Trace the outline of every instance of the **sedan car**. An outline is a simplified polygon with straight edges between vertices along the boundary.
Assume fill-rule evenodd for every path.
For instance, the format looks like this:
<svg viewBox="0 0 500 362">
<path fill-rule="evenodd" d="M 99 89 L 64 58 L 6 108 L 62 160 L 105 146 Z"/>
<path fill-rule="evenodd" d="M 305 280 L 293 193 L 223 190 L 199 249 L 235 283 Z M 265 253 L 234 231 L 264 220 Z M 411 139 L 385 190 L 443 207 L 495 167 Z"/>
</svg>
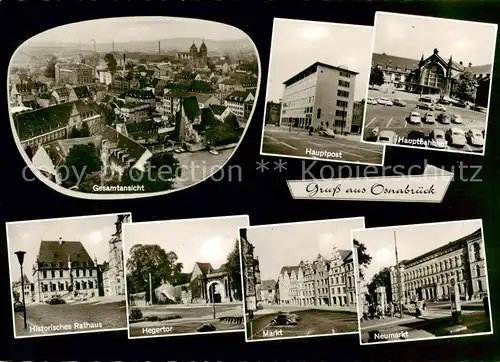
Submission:
<svg viewBox="0 0 500 362">
<path fill-rule="evenodd" d="M 65 304 L 65 300 L 58 296 L 55 296 L 46 301 L 46 303 L 52 305 Z"/>
<path fill-rule="evenodd" d="M 279 315 L 285 315 L 297 321 L 300 321 L 301 319 L 302 318 L 298 315 L 294 313 L 286 312 L 279 312 L 278 316 Z"/>
<path fill-rule="evenodd" d="M 469 129 L 465 134 L 468 143 L 473 146 L 482 147 L 484 146 L 484 138 L 482 132 L 478 130 L 474 129 Z"/>
<path fill-rule="evenodd" d="M 210 154 L 215 155 L 219 155 L 219 152 L 218 151 L 214 149 L 210 149 L 209 152 Z"/>
<path fill-rule="evenodd" d="M 451 118 L 452 123 L 458 124 L 462 124 L 463 122 L 461 115 L 457 114 L 453 114 Z"/>
<path fill-rule="evenodd" d="M 380 143 L 384 143 L 393 144 L 397 143 L 397 138 L 398 138 L 397 134 L 393 131 L 389 130 L 383 130 L 379 132 L 377 136 L 377 142 Z"/>
<path fill-rule="evenodd" d="M 376 105 L 378 104 L 377 100 L 373 99 L 375 98 L 368 97 L 367 100 L 367 102 L 365 103 L 372 105 Z"/>
<path fill-rule="evenodd" d="M 335 138 L 335 133 L 330 129 L 324 129 L 319 131 L 319 135 L 321 136 Z"/>
<path fill-rule="evenodd" d="M 407 103 L 399 99 L 395 99 L 391 102 L 396 106 L 404 107 L 408 104 Z"/>
<path fill-rule="evenodd" d="M 377 101 L 377 103 L 382 105 L 389 106 L 393 106 L 393 102 L 387 98 L 378 98 Z"/>
<path fill-rule="evenodd" d="M 293 318 L 285 314 L 279 314 L 270 321 L 270 324 L 274 326 L 275 325 L 296 325 L 298 322 Z"/>
<path fill-rule="evenodd" d="M 434 113 L 430 112 L 426 112 L 423 119 L 423 122 L 429 124 L 434 124 L 435 122 L 435 118 Z"/>
<path fill-rule="evenodd" d="M 443 112 L 438 115 L 438 121 L 443 124 L 450 124 L 451 120 L 449 115 L 447 113 Z"/>
<path fill-rule="evenodd" d="M 426 147 L 428 143 L 427 137 L 426 136 L 424 132 L 420 131 L 413 131 L 409 132 L 406 139 L 406 143 L 408 143 L 416 147 Z"/>
<path fill-rule="evenodd" d="M 446 143 L 445 132 L 441 129 L 435 129 L 430 133 L 429 140 L 429 147 L 438 149 L 442 149 L 446 148 Z"/>
<path fill-rule="evenodd" d="M 13 306 L 14 308 L 14 312 L 20 312 L 24 311 L 24 306 L 22 302 L 18 301 L 14 302 Z"/>
<path fill-rule="evenodd" d="M 437 111 L 445 112 L 446 110 L 446 109 L 445 105 L 444 105 L 440 103 L 439 103 L 435 105 L 434 108 Z"/>
<path fill-rule="evenodd" d="M 415 124 L 420 124 L 421 122 L 421 117 L 419 112 L 413 111 L 413 113 L 412 111 L 408 117 L 408 123 Z"/>
<path fill-rule="evenodd" d="M 465 146 L 467 142 L 464 131 L 462 129 L 458 128 L 450 128 L 446 133 L 446 139 L 448 143 L 450 146 L 459 147 L 461 148 Z"/>
</svg>

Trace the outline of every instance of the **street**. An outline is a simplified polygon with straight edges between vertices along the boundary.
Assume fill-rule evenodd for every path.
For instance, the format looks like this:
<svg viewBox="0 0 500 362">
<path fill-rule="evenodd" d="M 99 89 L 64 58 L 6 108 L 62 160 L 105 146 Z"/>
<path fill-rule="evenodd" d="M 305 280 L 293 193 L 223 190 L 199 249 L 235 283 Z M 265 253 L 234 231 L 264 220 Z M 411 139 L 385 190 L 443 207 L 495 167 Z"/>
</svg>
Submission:
<svg viewBox="0 0 500 362">
<path fill-rule="evenodd" d="M 175 335 L 187 333 L 199 333 L 196 329 L 205 324 L 212 324 L 216 329 L 215 331 L 222 331 L 243 330 L 243 313 L 241 305 L 229 304 L 222 304 L 215 307 L 215 318 L 213 318 L 213 307 L 210 305 L 194 305 L 190 306 L 178 305 L 161 305 L 142 307 L 129 307 L 141 311 L 144 319 L 150 319 L 129 324 L 129 329 L 130 337 L 141 337 L 157 335 Z M 173 318 L 169 320 L 153 320 L 152 319 L 162 319 Z"/>
<path fill-rule="evenodd" d="M 427 305 L 427 315 L 417 317 L 413 312 L 404 313 L 401 319 L 397 313 L 395 317 L 386 317 L 382 319 L 374 319 L 361 322 L 361 336 L 363 343 L 374 343 L 395 340 L 420 339 L 431 338 L 442 336 L 482 333 L 486 333 L 491 331 L 490 321 L 484 311 L 482 302 L 467 302 L 462 305 L 462 321 L 459 327 L 450 329 L 452 326 L 451 319 L 450 302 L 429 302 Z"/>
<path fill-rule="evenodd" d="M 358 331 L 357 312 L 345 311 L 318 309 L 292 311 L 301 318 L 296 325 L 281 325 L 273 326 L 269 323 L 279 313 L 266 314 L 259 316 L 255 316 L 253 320 L 247 323 L 247 340 L 258 340 L 274 338 L 280 339 L 285 338 L 302 336 L 327 335 L 342 333 L 350 333 Z"/>
<path fill-rule="evenodd" d="M 274 127 L 266 126 L 263 137 L 261 153 L 282 156 L 292 156 L 313 159 L 318 159 L 342 162 L 357 162 L 365 164 L 383 164 L 384 148 L 378 145 L 373 145 L 361 142 L 360 137 L 356 135 L 346 136 L 338 136 L 334 138 L 323 137 L 316 134 L 310 135 L 306 132 L 292 129 L 291 131 L 286 127 Z"/>
<path fill-rule="evenodd" d="M 422 131 L 428 137 L 433 129 L 440 129 L 445 132 L 450 128 L 459 128 L 465 131 L 472 129 L 482 132 L 486 126 L 486 113 L 471 110 L 450 105 L 446 106 L 446 111 L 450 116 L 454 114 L 460 115 L 464 124 L 443 124 L 437 121 L 433 124 L 426 124 L 422 122 L 419 124 L 411 124 L 406 121 L 412 111 L 418 112 L 422 118 L 428 110 L 416 108 L 418 101 L 416 95 L 402 92 L 398 92 L 394 95 L 390 94 L 386 94 L 375 90 L 370 90 L 368 96 L 372 98 L 382 97 L 392 99 L 400 97 L 400 99 L 407 103 L 405 107 L 393 105 L 395 106 L 375 105 L 367 104 L 363 137 L 365 141 L 368 141 L 374 128 L 378 127 L 380 131 L 385 130 L 393 131 L 400 137 L 408 137 L 408 134 L 413 131 Z M 467 144 L 463 148 L 447 145 L 445 149 L 451 151 L 474 152 L 482 152 L 483 148 Z M 436 118 L 442 112 L 438 111 L 433 111 Z"/>
<path fill-rule="evenodd" d="M 19 312 L 14 313 L 14 320 L 16 337 L 23 337 L 40 335 L 61 334 L 94 330 L 126 329 L 127 325 L 126 308 L 126 301 L 115 302 L 106 303 L 94 302 L 72 303 L 57 305 L 39 304 L 27 305 L 26 309 L 28 329 L 24 330 L 23 313 Z M 41 328 L 49 328 L 61 325 L 67 326 L 67 329 L 61 330 L 42 331 Z"/>
</svg>

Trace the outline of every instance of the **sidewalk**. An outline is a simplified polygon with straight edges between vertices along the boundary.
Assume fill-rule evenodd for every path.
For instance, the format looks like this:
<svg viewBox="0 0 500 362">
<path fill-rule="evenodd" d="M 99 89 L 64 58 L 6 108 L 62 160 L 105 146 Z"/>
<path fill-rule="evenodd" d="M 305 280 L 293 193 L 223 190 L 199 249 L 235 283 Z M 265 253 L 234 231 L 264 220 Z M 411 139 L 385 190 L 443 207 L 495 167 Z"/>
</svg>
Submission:
<svg viewBox="0 0 500 362">
<path fill-rule="evenodd" d="M 109 296 L 97 297 L 89 298 L 86 300 L 75 301 L 71 300 L 67 300 L 67 304 L 92 304 L 94 305 L 111 303 L 122 302 L 126 302 L 126 298 L 125 295 L 119 295 L 115 296 Z"/>
<path fill-rule="evenodd" d="M 297 135 L 302 134 L 309 135 L 309 130 L 301 128 L 290 128 L 286 126 L 282 126 L 280 127 L 272 125 L 266 125 L 263 131 L 280 133 L 295 134 Z M 361 134 L 353 134 L 345 135 L 335 134 L 335 138 L 340 139 L 345 139 L 359 141 L 361 140 Z M 316 130 L 313 134 L 313 136 L 319 136 Z"/>
<path fill-rule="evenodd" d="M 214 306 L 211 304 L 155 304 L 151 305 L 147 305 L 135 306 L 129 305 L 130 308 L 147 309 L 147 308 L 154 309 L 165 309 L 163 310 L 172 309 L 185 309 L 206 308 L 210 308 Z M 236 308 L 242 308 L 242 302 L 231 302 L 227 303 L 215 303 L 216 308 L 222 306 L 233 306 Z"/>
<path fill-rule="evenodd" d="M 357 313 L 356 307 L 340 307 L 318 306 L 306 306 L 284 305 L 277 305 L 272 308 L 268 308 L 260 310 L 254 311 L 254 316 L 259 316 L 271 314 L 276 314 L 280 312 L 288 312 L 292 313 L 297 312 L 309 310 L 320 310 L 334 312 L 350 312 Z"/>
</svg>

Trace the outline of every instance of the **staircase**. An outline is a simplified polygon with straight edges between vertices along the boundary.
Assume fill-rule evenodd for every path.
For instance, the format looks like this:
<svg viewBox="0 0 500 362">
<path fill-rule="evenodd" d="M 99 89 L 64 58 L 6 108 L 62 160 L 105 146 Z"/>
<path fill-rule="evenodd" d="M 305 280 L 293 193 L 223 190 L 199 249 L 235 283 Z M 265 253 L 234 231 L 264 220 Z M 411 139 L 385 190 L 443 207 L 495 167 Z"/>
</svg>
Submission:
<svg viewBox="0 0 500 362">
<path fill-rule="evenodd" d="M 232 324 L 243 324 L 244 317 L 243 316 L 239 316 L 237 317 L 223 317 L 219 318 L 219 321 L 223 323 Z"/>
</svg>

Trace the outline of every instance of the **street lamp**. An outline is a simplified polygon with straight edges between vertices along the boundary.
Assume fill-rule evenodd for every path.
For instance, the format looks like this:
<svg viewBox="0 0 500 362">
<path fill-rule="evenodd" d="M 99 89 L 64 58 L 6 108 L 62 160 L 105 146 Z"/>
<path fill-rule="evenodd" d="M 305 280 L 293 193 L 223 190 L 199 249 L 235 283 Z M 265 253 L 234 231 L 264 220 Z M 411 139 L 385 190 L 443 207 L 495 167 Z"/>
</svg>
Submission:
<svg viewBox="0 0 500 362">
<path fill-rule="evenodd" d="M 215 300 L 215 284 L 212 284 L 210 287 L 211 297 L 212 301 L 213 315 L 213 319 L 216 319 L 216 315 Z"/>
<path fill-rule="evenodd" d="M 18 259 L 19 265 L 20 263 L 21 279 L 21 290 L 23 306 L 24 329 L 27 329 L 27 325 L 26 308 L 25 304 L 24 283 L 24 276 L 23 267 L 24 257 L 26 253 L 27 252 L 21 251 L 14 252 L 15 253 Z"/>
</svg>

